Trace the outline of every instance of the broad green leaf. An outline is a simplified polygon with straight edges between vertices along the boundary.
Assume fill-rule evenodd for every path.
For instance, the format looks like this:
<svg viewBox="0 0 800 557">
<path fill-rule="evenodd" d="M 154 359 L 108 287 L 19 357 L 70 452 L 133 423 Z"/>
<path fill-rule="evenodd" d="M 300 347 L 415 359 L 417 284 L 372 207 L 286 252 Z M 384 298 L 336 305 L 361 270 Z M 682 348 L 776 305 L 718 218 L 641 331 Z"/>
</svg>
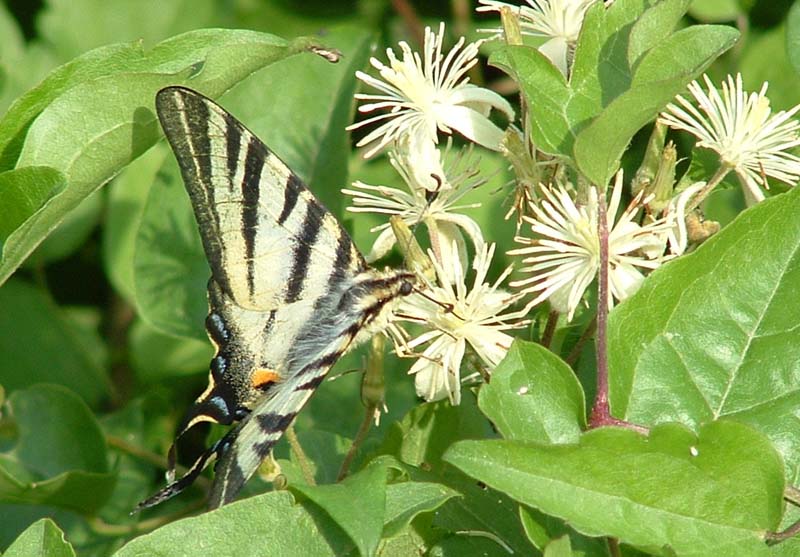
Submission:
<svg viewBox="0 0 800 557">
<path fill-rule="evenodd" d="M 389 538 L 399 534 L 406 529 L 414 518 L 423 513 L 428 513 L 434 511 L 450 499 L 459 495 L 456 491 L 443 485 L 435 483 L 407 481 L 388 485 L 386 489 L 386 500 L 385 523 L 383 531 L 383 538 Z"/>
<path fill-rule="evenodd" d="M 177 376 L 193 374 L 200 372 L 206 373 L 214 351 L 212 345 L 207 339 L 201 340 L 190 337 L 169 335 L 155 329 L 142 320 L 136 320 L 131 327 L 129 333 L 129 344 L 131 365 L 138 379 L 146 383 L 155 382 Z"/>
<path fill-rule="evenodd" d="M 647 51 L 636 66 L 630 87 L 608 104 L 592 123 L 580 132 L 575 141 L 575 159 L 581 171 L 597 184 L 606 184 L 619 166 L 620 158 L 634 134 L 657 115 L 660 110 L 693 79 L 708 67 L 719 55 L 732 46 L 738 37 L 737 30 L 724 26 L 693 26 L 673 34 Z"/>
<path fill-rule="evenodd" d="M 569 536 L 561 536 L 563 537 L 551 541 L 546 547 L 543 553 L 544 557 L 572 557 L 573 554 Z"/>
<path fill-rule="evenodd" d="M 341 464 L 352 444 L 352 440 L 323 429 L 309 428 L 304 428 L 297 432 L 298 439 L 308 460 L 309 467 L 317 484 L 332 484 L 336 482 Z M 286 475 L 290 483 L 305 483 L 305 479 L 301 472 L 295 451 L 291 451 L 289 457 L 295 473 L 291 474 L 286 470 Z M 357 457 L 350 467 L 350 471 L 359 470 L 359 460 Z M 364 446 L 360 452 L 364 453 Z"/>
<path fill-rule="evenodd" d="M 585 404 L 581 387 L 574 373 L 562 360 L 540 345 L 516 340 L 504 360 L 494 369 L 490 382 L 481 387 L 478 401 L 480 409 L 494 424 L 503 436 L 508 439 L 562 443 L 577 441 L 585 422 Z"/>
<path fill-rule="evenodd" d="M 307 182 L 328 208 L 336 212 L 341 198 L 339 190 L 346 182 L 348 145 L 345 127 L 350 121 L 355 83 L 353 73 L 366 64 L 370 35 L 347 27 L 326 35 L 326 43 L 341 50 L 345 55 L 338 65 L 333 65 L 320 58 L 288 60 L 274 64 L 256 74 L 225 96 L 221 104 L 256 134 Z M 169 192 L 157 182 L 152 189 L 141 219 L 134 257 L 134 279 L 136 291 L 136 304 L 143 318 L 156 328 L 169 333 L 205 339 L 203 324 L 207 312 L 206 289 L 209 273 L 187 196 L 170 154 L 169 170 L 162 172 L 160 182 L 169 180 Z"/>
<path fill-rule="evenodd" d="M 787 16 L 786 31 L 786 45 L 785 47 L 788 58 L 793 67 L 796 74 L 800 74 L 800 4 L 794 3 Z"/>
<path fill-rule="evenodd" d="M 0 120 L 0 170 L 7 170 L 13 168 L 17 161 L 28 129 L 35 118 L 57 98 L 73 86 L 104 76 L 131 70 L 145 57 L 140 43 L 110 45 L 93 50 L 55 69 L 38 85 L 14 101 L 9 109 Z"/>
<path fill-rule="evenodd" d="M 14 106 L 0 124 L 0 141 L 13 140 L 33 116 L 16 166 L 50 166 L 63 173 L 68 185 L 60 194 L 51 198 L 8 238 L 0 265 L 0 282 L 4 281 L 41 240 L 79 203 L 152 145 L 160 136 L 153 109 L 153 101 L 156 91 L 165 85 L 186 84 L 212 96 L 217 96 L 254 71 L 277 60 L 308 48 L 313 43 L 305 38 L 288 43 L 270 35 L 235 30 L 199 30 L 164 41 L 131 63 L 110 73 L 100 73 L 92 79 L 78 82 L 52 99 L 37 116 L 29 113 L 38 96 L 53 94 L 50 88 L 59 89 L 61 75 L 57 71 L 40 86 L 45 89 L 29 100 L 20 99 L 21 107 Z M 20 118 L 21 113 L 28 113 L 28 118 Z M 86 106 L 92 106 L 93 110 L 86 112 Z"/>
<path fill-rule="evenodd" d="M 157 555 L 161 557 L 181 557 L 187 555 L 221 556 L 230 555 L 257 555 L 272 554 L 284 556 L 310 557 L 339 556 L 348 554 L 354 545 L 337 526 L 323 513 L 294 503 L 292 496 L 286 492 L 272 492 L 227 505 L 217 510 L 194 517 L 172 522 L 150 533 L 134 539 L 116 553 L 114 557 L 140 557 L 144 555 Z"/>
<path fill-rule="evenodd" d="M 2 244 L 9 235 L 24 222 L 26 218 L 45 202 L 49 198 L 64 188 L 65 184 L 63 175 L 54 169 L 46 167 L 28 167 L 0 173 L 0 256 L 2 252 Z"/>
<path fill-rule="evenodd" d="M 102 233 L 102 252 L 104 269 L 113 286 L 128 302 L 132 303 L 135 295 L 133 260 L 137 234 L 140 222 L 150 190 L 170 152 L 166 144 L 158 143 L 153 148 L 126 167 L 116 179 L 110 184 L 108 200 L 108 214 Z"/>
<path fill-rule="evenodd" d="M 394 455 L 403 462 L 439 472 L 443 465 L 440 457 L 455 440 L 492 437 L 490 423 L 477 410 L 474 397 L 465 393 L 459 406 L 453 406 L 447 401 L 420 404 L 412 409 L 401 422 L 392 424 L 392 429 L 386 434 L 383 452 Z"/>
<path fill-rule="evenodd" d="M 519 513 L 521 522 L 528 537 L 537 549 L 544 549 L 550 541 L 562 537 L 569 537 L 573 552 L 576 557 L 610 557 L 606 538 L 600 537 L 588 537 L 577 532 L 562 520 L 545 514 L 537 510 L 520 504 Z"/>
<path fill-rule="evenodd" d="M 668 101 L 733 43 L 738 33 L 729 27 L 700 26 L 672 33 L 672 29 L 687 7 L 686 0 L 669 0 L 659 3 L 642 0 L 618 0 L 607 8 L 599 3 L 587 12 L 575 55 L 572 73 L 569 81 L 537 50 L 524 46 L 506 47 L 493 53 L 489 62 L 500 67 L 517 79 L 530 107 L 534 142 L 543 151 L 573 159 L 582 173 L 596 184 L 606 184 L 619 165 L 620 157 L 635 133 L 655 116 Z"/>
<path fill-rule="evenodd" d="M 555 445 L 492 440 L 459 442 L 445 455 L 446 459 L 472 476 L 526 504 L 563 519 L 583 534 L 611 536 L 659 555 L 697 556 L 718 555 L 750 557 L 769 554 L 762 537 L 779 523 L 782 510 L 783 472 L 781 459 L 765 437 L 746 426 L 732 422 L 715 422 L 702 427 L 698 436 L 676 424 L 667 424 L 652 429 L 648 438 L 620 428 L 603 428 L 585 433 L 579 444 Z"/>
<path fill-rule="evenodd" d="M 422 404 L 412 409 L 405 418 L 388 433 L 382 451 L 392 453 L 401 461 L 411 466 L 406 470 L 414 481 L 442 484 L 456 491 L 459 495 L 444 503 L 435 513 L 433 524 L 437 531 L 456 532 L 466 530 L 472 533 L 457 543 L 468 545 L 473 555 L 485 547 L 482 540 L 491 539 L 493 549 L 508 547 L 519 554 L 528 554 L 534 549 L 526 537 L 516 514 L 517 505 L 506 496 L 483 486 L 442 461 L 440 456 L 455 442 L 462 439 L 483 439 L 494 436 L 488 422 L 477 409 L 474 397 L 469 393 L 464 393 L 461 405 L 453 407 L 446 401 Z"/>
<path fill-rule="evenodd" d="M 740 0 L 694 0 L 689 10 L 689 14 L 693 17 L 702 22 L 709 23 L 733 21 L 743 13 Z"/>
<path fill-rule="evenodd" d="M 103 192 L 98 190 L 80 202 L 76 208 L 66 215 L 62 221 L 41 243 L 24 262 L 27 267 L 36 267 L 47 263 L 64 259 L 84 245 L 101 220 L 105 202 Z"/>
<path fill-rule="evenodd" d="M 102 432 L 87 406 L 74 394 L 62 387 L 53 385 L 40 385 L 12 393 L 8 401 L 18 432 L 18 442 L 11 452 L 0 455 L 0 500 L 6 502 L 51 505 L 90 514 L 105 504 L 114 486 L 116 479 L 107 462 L 106 445 Z"/>
<path fill-rule="evenodd" d="M 791 48 L 792 36 L 787 25 L 780 25 L 761 32 L 750 33 L 747 41 L 743 42 L 741 56 L 738 68 L 742 75 L 746 91 L 759 92 L 766 81 L 769 85 L 768 96 L 773 111 L 792 109 L 799 101 L 797 92 L 800 87 L 800 75 L 795 67 L 793 58 L 798 55 Z M 762 62 L 769 59 L 768 65 Z"/>
<path fill-rule="evenodd" d="M 385 538 L 381 540 L 381 544 L 378 550 L 379 557 L 407 557 L 411 555 L 433 555 L 427 552 L 428 544 L 424 538 L 413 528 L 410 527 L 405 529 L 395 536 L 390 538 Z"/>
<path fill-rule="evenodd" d="M 796 217 L 800 208 L 800 190 L 794 190 L 751 208 L 694 252 L 670 263 L 649 277 L 639 292 L 612 312 L 609 321 L 610 400 L 615 416 L 648 425 L 674 420 L 693 427 L 724 417 L 747 423 L 772 439 L 788 465 L 790 478 L 795 476 L 800 465 L 800 426 L 794 416 L 800 400 L 800 313 L 795 309 L 800 284 L 800 222 Z"/>
<path fill-rule="evenodd" d="M 75 552 L 70 544 L 65 539 L 64 534 L 51 519 L 40 519 L 25 530 L 3 554 L 6 557 L 75 557 Z"/>
<path fill-rule="evenodd" d="M 165 334 L 191 337 L 198 341 L 208 341 L 204 326 L 208 305 L 206 290 L 211 272 L 203 250 L 195 219 L 175 159 L 171 156 L 165 162 L 149 192 L 136 234 L 132 261 L 134 300 L 140 316 L 150 327 Z"/>
<path fill-rule="evenodd" d="M 301 484 L 289 486 L 294 491 L 300 493 L 322 509 L 344 530 L 357 546 L 361 554 L 365 556 L 375 555 L 383 528 L 386 503 L 386 490 L 387 468 L 380 465 L 373 465 L 335 484 L 312 486 Z"/>
<path fill-rule="evenodd" d="M 138 40 L 149 46 L 172 35 L 198 28 L 207 27 L 213 22 L 214 0 L 175 0 L 168 2 L 157 0 L 48 0 L 37 20 L 38 33 L 48 41 L 59 55 L 65 58 L 71 58 L 97 47 L 111 43 Z"/>
<path fill-rule="evenodd" d="M 88 404 L 95 406 L 109 395 L 111 386 L 105 370 L 101 367 L 83 342 L 74 325 L 54 302 L 40 290 L 20 280 L 13 280 L 0 287 L 0 355 L 0 380 L 7 392 L 44 382 L 59 384 L 69 388 L 82 397 Z"/>
</svg>

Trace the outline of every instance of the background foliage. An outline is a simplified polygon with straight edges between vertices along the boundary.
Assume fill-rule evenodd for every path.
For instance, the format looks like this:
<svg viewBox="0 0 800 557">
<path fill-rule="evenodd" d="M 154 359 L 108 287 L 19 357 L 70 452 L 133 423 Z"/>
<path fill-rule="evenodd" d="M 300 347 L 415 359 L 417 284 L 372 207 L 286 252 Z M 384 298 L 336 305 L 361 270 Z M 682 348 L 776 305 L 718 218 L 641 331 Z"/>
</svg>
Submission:
<svg viewBox="0 0 800 557">
<path fill-rule="evenodd" d="M 165 453 L 184 410 L 204 388 L 211 349 L 203 332 L 208 271 L 175 161 L 160 137 L 152 106 L 156 89 L 182 83 L 216 97 L 283 158 L 348 227 L 363 250 L 370 246 L 375 217 L 346 215 L 339 189 L 356 178 L 373 183 L 394 181 L 387 160 L 362 161 L 344 128 L 354 117 L 355 71 L 366 67 L 369 56 L 410 36 L 405 21 L 388 1 L 176 0 L 49 0 L 0 4 L 0 302 L 0 546 L 6 555 L 180 555 L 191 554 L 372 555 L 797 555 L 800 547 L 794 540 L 768 548 L 763 535 L 789 525 L 800 515 L 782 504 L 784 488 L 797 482 L 800 459 L 800 377 L 797 300 L 800 289 L 800 191 L 778 196 L 733 219 L 743 207 L 738 188 L 719 190 L 707 206 L 707 215 L 728 225 L 712 242 L 651 276 L 639 294 L 612 312 L 609 332 L 612 406 L 616 416 L 654 427 L 648 438 L 613 428 L 582 433 L 593 390 L 593 350 L 587 345 L 573 367 L 534 343 L 518 342 L 481 391 L 465 391 L 461 406 L 417 402 L 405 362 L 385 357 L 388 413 L 370 433 L 347 480 L 336 484 L 336 473 L 363 416 L 357 372 L 326 383 L 295 423 L 300 441 L 312 462 L 317 485 L 308 485 L 283 442 L 276 450 L 289 490 L 271 491 L 271 484 L 255 477 L 241 496 L 264 493 L 210 513 L 182 518 L 203 508 L 204 482 L 155 510 L 130 517 L 131 508 L 162 484 Z M 776 110 L 800 102 L 800 10 L 789 1 L 696 0 L 682 23 L 721 23 L 743 31 L 741 40 L 709 69 L 715 79 L 739 70 L 752 91 L 765 79 Z M 485 205 L 472 214 L 501 251 L 512 247 L 513 225 L 503 221 L 509 176 L 500 155 L 486 154 L 481 165 L 495 176 L 481 193 Z M 630 97 L 616 107 L 599 106 L 594 126 L 569 146 L 584 173 L 602 181 L 607 161 L 592 158 L 591 144 L 615 130 L 615 110 L 669 100 Z M 458 1 L 416 2 L 416 14 L 428 25 L 442 20 L 473 40 L 485 23 L 464 16 L 473 6 Z M 336 66 L 302 51 L 312 40 L 340 49 L 345 56 Z M 587 319 L 556 333 L 555 352 L 570 354 Z M 636 169 L 648 134 L 640 133 L 631 143 L 622 163 Z M 332 373 L 363 369 L 363 350 L 342 358 Z M 561 121 L 542 107 L 548 129 L 571 129 L 569 110 Z M 502 89 L 505 76 L 489 67 L 481 78 Z M 627 138 L 605 146 L 613 159 L 626 147 Z M 499 54 L 497 64 L 523 70 L 527 61 L 505 59 Z M 533 99 L 542 83 L 522 82 Z M 620 548 L 608 546 L 607 535 L 622 541 Z"/>
</svg>

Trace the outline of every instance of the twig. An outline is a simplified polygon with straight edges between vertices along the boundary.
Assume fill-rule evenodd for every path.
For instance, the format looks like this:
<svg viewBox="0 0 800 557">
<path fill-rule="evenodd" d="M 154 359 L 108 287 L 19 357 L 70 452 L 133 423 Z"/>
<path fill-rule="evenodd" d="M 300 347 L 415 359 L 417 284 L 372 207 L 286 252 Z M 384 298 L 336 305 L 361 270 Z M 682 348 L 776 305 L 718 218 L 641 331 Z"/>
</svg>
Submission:
<svg viewBox="0 0 800 557">
<path fill-rule="evenodd" d="M 203 508 L 206 504 L 205 500 L 199 500 L 185 507 L 179 512 L 168 515 L 161 516 L 128 525 L 110 524 L 97 516 L 87 519 L 87 523 L 90 529 L 95 533 L 102 536 L 115 537 L 120 537 L 144 533 L 158 528 Z"/>
<path fill-rule="evenodd" d="M 337 482 L 345 478 L 348 474 L 350 466 L 361 445 L 366 438 L 371 426 L 377 407 L 374 403 L 366 405 L 364 418 L 358 430 L 351 446 L 343 461 L 337 476 Z"/>
<path fill-rule="evenodd" d="M 779 532 L 767 532 L 765 535 L 765 540 L 768 545 L 774 545 L 793 537 L 800 533 L 800 519 L 784 530 Z"/>
<path fill-rule="evenodd" d="M 287 440 L 291 449 L 295 456 L 304 478 L 307 483 L 312 486 L 316 485 L 313 472 L 311 468 L 310 462 L 301 445 L 294 430 L 294 426 L 290 425 L 285 432 Z"/>
<path fill-rule="evenodd" d="M 424 31 L 423 26 L 414 8 L 408 0 L 392 0 L 392 5 L 394 9 L 403 20 L 410 33 L 414 38 L 415 42 L 421 47 L 424 43 Z"/>
<path fill-rule="evenodd" d="M 158 468 L 166 470 L 169 466 L 167 458 L 160 455 L 137 446 L 117 436 L 107 434 L 105 437 L 107 443 L 110 447 L 120 451 L 154 466 Z M 205 489 L 210 488 L 210 482 L 205 476 L 198 476 L 194 483 Z M 188 472 L 188 468 L 178 465 L 177 470 L 182 473 Z"/>
<path fill-rule="evenodd" d="M 549 348 L 552 342 L 558 321 L 559 315 L 558 311 L 551 311 L 548 315 L 548 319 L 546 324 L 545 329 L 540 340 L 540 344 L 545 348 Z"/>
<path fill-rule="evenodd" d="M 800 489 L 794 486 L 789 485 L 785 488 L 783 496 L 785 500 L 789 502 L 795 506 L 800 507 Z"/>
<path fill-rule="evenodd" d="M 621 552 L 618 539 L 613 537 L 607 537 L 606 539 L 609 552 L 611 557 L 621 557 Z"/>
<path fill-rule="evenodd" d="M 596 316 L 590 322 L 578 340 L 569 354 L 565 359 L 565 362 L 572 367 L 577 361 L 586 343 L 594 333 L 596 329 Z"/>
</svg>

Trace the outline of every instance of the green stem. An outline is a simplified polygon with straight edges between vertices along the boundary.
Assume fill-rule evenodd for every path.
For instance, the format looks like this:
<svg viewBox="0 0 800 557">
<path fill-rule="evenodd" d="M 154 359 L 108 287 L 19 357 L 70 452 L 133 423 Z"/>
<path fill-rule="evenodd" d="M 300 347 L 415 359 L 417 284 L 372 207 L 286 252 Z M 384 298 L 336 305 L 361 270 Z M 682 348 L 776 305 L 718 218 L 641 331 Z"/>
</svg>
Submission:
<svg viewBox="0 0 800 557">
<path fill-rule="evenodd" d="M 361 445 L 366 438 L 371 426 L 372 421 L 374 417 L 377 406 L 374 404 L 368 404 L 365 409 L 365 413 L 364 417 L 351 446 L 343 461 L 337 476 L 337 482 L 343 480 L 348 474 L 350 466 Z"/>
<path fill-rule="evenodd" d="M 205 501 L 201 500 L 182 509 L 180 512 L 145 520 L 140 521 L 134 524 L 127 525 L 109 524 L 99 517 L 94 517 L 87 519 L 87 523 L 90 529 L 95 533 L 101 536 L 112 537 L 120 537 L 136 535 L 154 530 L 162 526 L 199 510 L 205 506 Z"/>
<path fill-rule="evenodd" d="M 295 432 L 293 424 L 286 429 L 286 437 L 291 449 L 297 460 L 306 483 L 312 486 L 316 485 L 313 472 L 309 460 L 300 443 Z"/>
<path fill-rule="evenodd" d="M 698 207 L 718 184 L 722 181 L 733 168 L 733 167 L 726 163 L 722 163 L 720 167 L 705 187 L 696 193 L 686 208 L 686 212 L 689 213 Z"/>
<path fill-rule="evenodd" d="M 154 467 L 167 470 L 168 466 L 167 458 L 155 453 L 134 445 L 119 437 L 111 435 L 106 435 L 105 439 L 108 446 L 154 466 Z M 206 478 L 202 476 L 198 476 L 194 483 L 206 489 L 210 488 L 210 481 Z M 189 471 L 185 467 L 177 466 L 177 470 L 181 473 Z"/>
</svg>

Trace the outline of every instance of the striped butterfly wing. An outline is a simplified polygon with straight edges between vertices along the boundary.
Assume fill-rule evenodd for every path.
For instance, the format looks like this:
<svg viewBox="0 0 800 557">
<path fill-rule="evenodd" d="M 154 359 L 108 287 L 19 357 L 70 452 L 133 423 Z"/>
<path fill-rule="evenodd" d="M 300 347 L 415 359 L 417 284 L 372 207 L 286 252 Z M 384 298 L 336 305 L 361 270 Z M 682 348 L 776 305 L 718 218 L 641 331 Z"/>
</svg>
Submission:
<svg viewBox="0 0 800 557">
<path fill-rule="evenodd" d="M 168 87 L 157 93 L 156 106 L 160 122 L 177 159 L 193 207 L 212 274 L 208 288 L 210 310 L 206 322 L 208 336 L 218 350 L 210 364 L 209 385 L 187 414 L 177 436 L 202 421 L 226 424 L 245 420 L 199 457 L 187 474 L 138 506 L 150 507 L 182 491 L 196 478 L 213 455 L 221 455 L 214 492 L 221 503 L 229 501 L 260 463 L 330 368 L 372 315 L 362 310 L 386 284 L 384 275 L 369 269 L 347 233 L 296 176 L 278 157 L 229 113 L 199 93 L 180 87 Z M 246 445 L 233 443 L 241 430 L 248 440 L 245 461 L 236 453 Z M 404 275 L 392 272 L 391 288 L 396 291 Z M 170 479 L 174 476 L 174 445 L 170 452 Z M 255 420 L 252 411 L 257 404 L 261 415 Z"/>
</svg>

